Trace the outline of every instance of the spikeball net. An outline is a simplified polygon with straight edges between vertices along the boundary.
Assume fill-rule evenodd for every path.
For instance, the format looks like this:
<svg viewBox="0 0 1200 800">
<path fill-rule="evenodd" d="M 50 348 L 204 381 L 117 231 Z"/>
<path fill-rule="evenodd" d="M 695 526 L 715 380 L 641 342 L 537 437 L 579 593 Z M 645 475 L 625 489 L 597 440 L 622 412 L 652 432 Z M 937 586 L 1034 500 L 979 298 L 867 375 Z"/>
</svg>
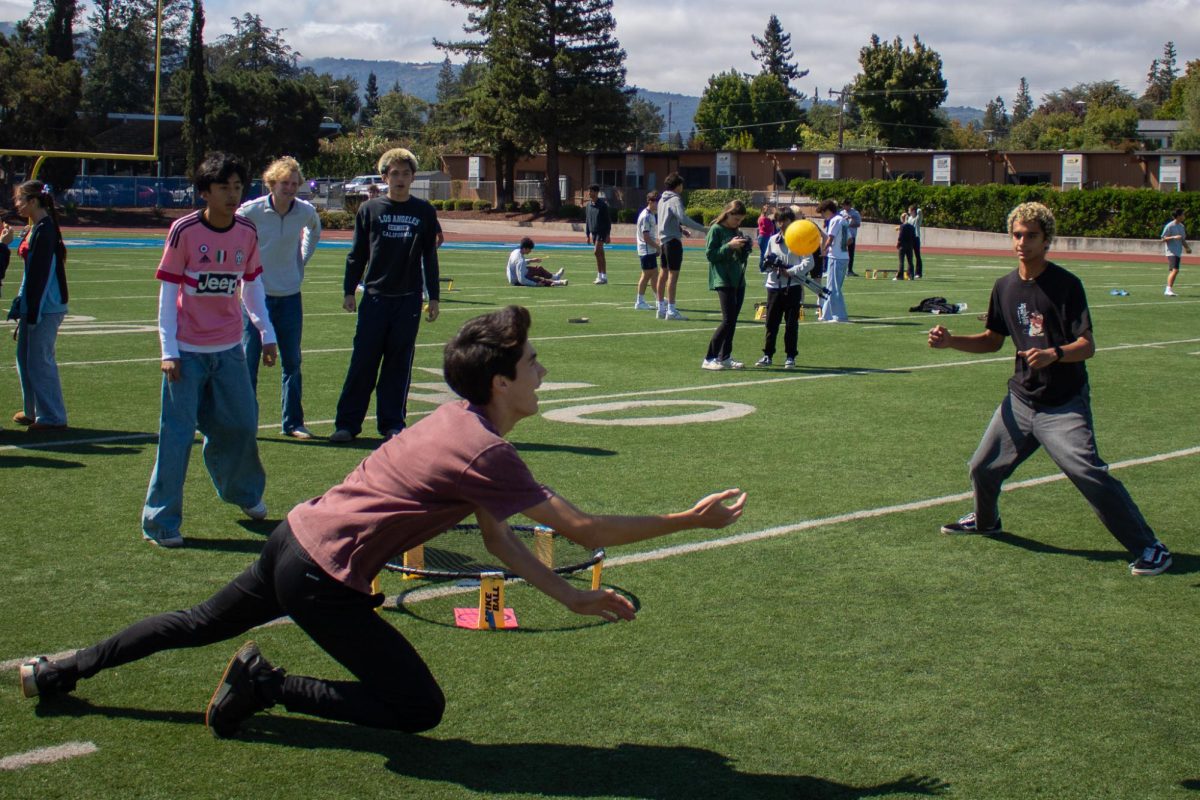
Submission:
<svg viewBox="0 0 1200 800">
<path fill-rule="evenodd" d="M 477 524 L 469 523 L 457 525 L 436 537 L 432 542 L 412 548 L 386 564 L 384 569 L 402 574 L 406 578 L 422 578 L 440 581 L 479 581 L 479 608 L 455 608 L 455 621 L 458 626 L 473 629 L 501 629 L 517 627 L 515 611 L 504 606 L 504 582 L 519 577 L 488 552 Z M 575 574 L 590 568 L 592 589 L 599 589 L 605 552 L 603 548 L 589 549 L 543 526 L 511 525 L 511 529 L 541 563 L 559 575 Z"/>
</svg>

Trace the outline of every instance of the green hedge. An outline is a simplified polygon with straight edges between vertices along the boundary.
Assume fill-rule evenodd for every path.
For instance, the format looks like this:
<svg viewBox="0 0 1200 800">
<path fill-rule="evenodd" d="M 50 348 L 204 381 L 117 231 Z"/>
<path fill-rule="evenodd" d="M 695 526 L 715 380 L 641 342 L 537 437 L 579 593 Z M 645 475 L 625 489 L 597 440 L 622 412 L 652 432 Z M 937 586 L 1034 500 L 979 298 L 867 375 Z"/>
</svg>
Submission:
<svg viewBox="0 0 1200 800">
<path fill-rule="evenodd" d="M 567 204 L 565 203 L 560 206 L 559 215 L 561 218 L 573 220 L 582 220 L 584 217 L 584 209 L 580 206 L 573 204 Z"/>
<path fill-rule="evenodd" d="M 434 209 L 439 211 L 444 210 L 444 201 L 440 199 L 434 199 L 429 201 L 434 208 Z"/>
<path fill-rule="evenodd" d="M 706 225 L 711 225 L 717 216 L 723 211 L 725 203 L 715 206 L 707 206 L 691 205 L 686 208 L 685 213 L 693 219 Z M 761 212 L 760 208 L 746 205 L 747 213 L 741 227 L 756 227 L 758 218 Z M 727 191 L 725 190 L 712 190 L 716 191 Z"/>
<path fill-rule="evenodd" d="M 481 200 L 475 200 L 473 204 L 473 210 L 478 211 L 489 211 L 492 207 L 491 203 L 485 200 L 479 199 Z"/>
<path fill-rule="evenodd" d="M 635 223 L 639 213 L 638 209 L 621 208 L 616 211 L 616 222 L 621 223 Z"/>
<path fill-rule="evenodd" d="M 474 201 L 467 199 L 459 199 L 454 201 L 454 210 L 459 211 L 469 211 L 473 210 Z"/>
<path fill-rule="evenodd" d="M 323 229 L 338 230 L 351 229 L 354 224 L 354 215 L 346 211 L 332 210 L 319 210 L 319 215 Z"/>
<path fill-rule="evenodd" d="M 1021 202 L 1036 201 L 1046 204 L 1055 214 L 1059 235 L 1135 239 L 1157 239 L 1175 208 L 1184 208 L 1189 217 L 1200 215 L 1200 192 L 1166 193 L 1150 189 L 1108 188 L 1060 191 L 1048 185 L 1024 186 L 997 184 L 978 185 L 930 186 L 908 180 L 863 182 L 859 181 L 821 181 L 798 179 L 789 184 L 793 189 L 821 200 L 850 198 L 866 220 L 894 223 L 912 202 L 923 208 L 923 224 L 934 227 L 1004 232 L 1009 211 Z"/>
</svg>

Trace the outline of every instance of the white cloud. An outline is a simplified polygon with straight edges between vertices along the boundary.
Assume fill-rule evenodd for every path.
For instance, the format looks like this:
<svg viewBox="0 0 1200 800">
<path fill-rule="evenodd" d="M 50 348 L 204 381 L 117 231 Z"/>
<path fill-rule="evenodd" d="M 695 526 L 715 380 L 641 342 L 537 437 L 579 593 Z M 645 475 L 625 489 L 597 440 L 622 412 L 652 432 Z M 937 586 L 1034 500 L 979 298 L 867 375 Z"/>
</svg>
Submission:
<svg viewBox="0 0 1200 800">
<path fill-rule="evenodd" d="M 900 35 L 910 45 L 914 33 L 941 55 L 949 89 L 949 104 L 981 107 L 997 94 L 1010 104 L 1021 76 L 1028 78 L 1035 101 L 1045 93 L 1083 82 L 1114 80 L 1138 95 L 1143 91 L 1148 67 L 1169 39 L 1177 43 L 1179 67 L 1200 56 L 1200 0 L 1053 0 L 1033 6 L 1000 0 L 910 0 L 906 2 L 857 3 L 840 14 L 823 14 L 810 5 L 780 4 L 775 10 L 791 38 L 797 64 L 811 71 L 798 88 L 808 94 L 849 83 L 858 72 L 858 53 L 875 33 L 886 41 Z M 210 41 L 231 30 L 230 17 L 258 13 L 269 27 L 281 29 L 290 45 L 306 57 L 332 56 L 420 62 L 441 61 L 444 55 L 431 41 L 462 38 L 467 11 L 444 0 L 290 0 L 262 0 L 250 6 L 230 0 L 208 0 L 206 38 Z M 732 68 L 755 73 L 751 35 L 761 35 L 773 9 L 767 4 L 759 14 L 723 0 L 614 0 L 617 35 L 627 53 L 628 83 L 654 90 L 700 95 L 711 75 Z M 14 21 L 27 15 L 30 4 L 0 0 L 0 16 Z"/>
</svg>

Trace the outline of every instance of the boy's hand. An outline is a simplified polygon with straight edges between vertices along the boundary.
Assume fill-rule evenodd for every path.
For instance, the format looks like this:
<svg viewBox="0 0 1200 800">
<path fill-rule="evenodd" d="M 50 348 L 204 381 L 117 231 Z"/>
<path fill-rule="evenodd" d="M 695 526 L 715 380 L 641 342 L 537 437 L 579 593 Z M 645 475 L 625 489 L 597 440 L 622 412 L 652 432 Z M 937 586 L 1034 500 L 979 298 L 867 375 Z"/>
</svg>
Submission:
<svg viewBox="0 0 1200 800">
<path fill-rule="evenodd" d="M 356 302 L 354 294 L 345 295 L 344 301 L 342 306 L 344 310 L 350 313 L 354 313 L 356 310 Z"/>
<path fill-rule="evenodd" d="M 713 528 L 723 528 L 734 522 L 741 516 L 747 498 L 747 494 L 736 488 L 708 495 L 699 501 L 690 511 L 698 518 L 694 527 Z M 731 504 L 725 505 L 727 500 L 733 500 Z"/>
<path fill-rule="evenodd" d="M 1018 356 L 1025 359 L 1028 365 L 1034 369 L 1042 369 L 1056 362 L 1058 358 L 1056 354 L 1052 348 L 1045 349 L 1031 348 L 1030 349 L 1016 352 Z"/>
<path fill-rule="evenodd" d="M 278 353 L 278 348 L 277 344 L 264 344 L 262 347 L 262 362 L 265 367 L 273 367 L 277 361 Z"/>
<path fill-rule="evenodd" d="M 567 603 L 567 607 L 573 612 L 583 615 L 597 615 L 608 621 L 633 620 L 636 614 L 633 604 L 626 598 L 610 589 L 580 591 Z"/>
<path fill-rule="evenodd" d="M 440 308 L 439 307 L 439 301 L 435 300 L 429 300 L 427 306 L 427 319 L 430 323 L 436 321 L 439 315 Z"/>
<path fill-rule="evenodd" d="M 935 325 L 928 333 L 928 342 L 930 347 L 935 348 L 944 348 L 949 346 L 949 341 L 950 333 L 943 325 Z"/>
<path fill-rule="evenodd" d="M 160 367 L 161 371 L 169 382 L 176 382 L 180 380 L 181 374 L 180 361 L 173 359 L 164 359 L 161 363 Z"/>
</svg>

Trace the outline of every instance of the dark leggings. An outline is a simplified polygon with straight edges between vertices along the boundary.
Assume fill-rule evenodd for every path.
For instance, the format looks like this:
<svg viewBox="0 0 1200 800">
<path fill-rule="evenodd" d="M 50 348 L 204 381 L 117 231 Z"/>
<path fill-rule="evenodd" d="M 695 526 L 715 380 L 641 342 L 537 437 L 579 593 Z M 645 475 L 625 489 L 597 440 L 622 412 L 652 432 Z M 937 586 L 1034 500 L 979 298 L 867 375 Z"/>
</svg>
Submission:
<svg viewBox="0 0 1200 800">
<path fill-rule="evenodd" d="M 745 283 L 737 287 L 725 287 L 716 289 L 721 309 L 722 320 L 714 332 L 708 349 L 707 360 L 725 360 L 731 356 L 737 318 L 743 304 L 745 292 Z"/>
<path fill-rule="evenodd" d="M 798 325 L 800 308 L 803 301 L 803 286 L 798 285 L 785 288 L 767 290 L 767 302 L 765 332 L 763 354 L 771 358 L 775 355 L 778 330 L 781 322 L 785 323 L 784 344 L 787 357 L 794 359 L 798 353 Z"/>
<path fill-rule="evenodd" d="M 334 681 L 289 675 L 284 681 L 280 701 L 290 711 L 368 726 L 414 732 L 433 729 L 440 721 L 445 703 L 443 693 L 423 660 L 407 640 L 375 611 L 382 596 L 364 594 L 341 584 L 315 565 L 294 537 L 286 521 L 274 530 L 259 559 L 213 596 L 191 609 L 164 613 L 141 620 L 112 637 L 75 654 L 78 677 L 88 678 L 105 669 L 134 661 L 164 650 L 203 646 L 239 636 L 251 628 L 287 614 L 315 642 L 356 677 L 358 681 Z"/>
</svg>

